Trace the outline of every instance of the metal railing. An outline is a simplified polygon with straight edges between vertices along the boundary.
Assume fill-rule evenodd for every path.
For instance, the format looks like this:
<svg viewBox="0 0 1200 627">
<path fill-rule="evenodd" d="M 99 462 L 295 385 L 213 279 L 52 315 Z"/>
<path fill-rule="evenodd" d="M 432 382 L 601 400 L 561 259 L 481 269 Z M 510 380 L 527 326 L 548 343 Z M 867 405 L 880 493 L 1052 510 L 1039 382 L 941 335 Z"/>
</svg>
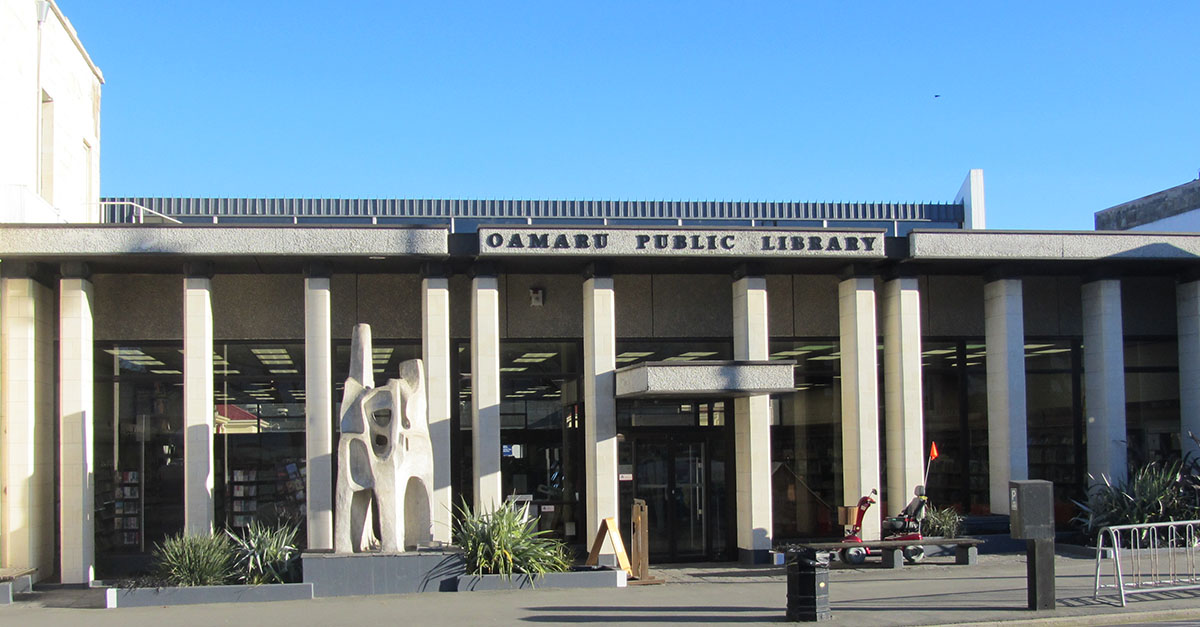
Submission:
<svg viewBox="0 0 1200 627">
<path fill-rule="evenodd" d="M 128 213 L 129 219 L 125 220 L 105 220 L 111 222 L 115 221 L 120 222 L 128 221 L 139 224 L 152 223 L 163 223 L 182 224 L 180 220 L 151 209 L 132 201 L 102 201 L 99 204 L 102 209 L 107 208 L 117 208 L 126 207 L 130 209 Z"/>
<path fill-rule="evenodd" d="M 1094 598 L 1099 598 L 1102 590 L 1114 590 L 1107 595 L 1119 594 L 1122 607 L 1126 606 L 1126 595 L 1194 589 L 1200 589 L 1200 557 L 1197 546 L 1200 541 L 1200 520 L 1103 527 L 1098 537 L 1096 550 Z M 1106 560 L 1111 563 L 1112 584 L 1103 584 L 1103 565 Z"/>
</svg>

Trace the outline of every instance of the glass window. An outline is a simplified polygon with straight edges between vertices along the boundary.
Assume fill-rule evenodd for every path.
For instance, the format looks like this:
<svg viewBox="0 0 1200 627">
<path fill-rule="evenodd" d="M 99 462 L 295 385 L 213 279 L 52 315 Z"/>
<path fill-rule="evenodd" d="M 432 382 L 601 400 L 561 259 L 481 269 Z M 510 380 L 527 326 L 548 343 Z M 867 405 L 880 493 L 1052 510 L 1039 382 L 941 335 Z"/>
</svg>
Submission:
<svg viewBox="0 0 1200 627">
<path fill-rule="evenodd" d="M 617 347 L 616 365 L 618 369 L 643 362 L 678 361 L 733 360 L 732 341 L 669 341 L 647 340 L 618 340 Z"/>
<path fill-rule="evenodd" d="M 217 344 L 214 357 L 214 487 L 215 515 L 218 523 L 233 529 L 243 528 L 256 519 L 272 524 L 286 523 L 300 525 L 298 540 L 302 546 L 306 537 L 305 526 L 306 453 L 305 449 L 306 395 L 304 375 L 304 347 L 302 343 L 232 342 Z"/>
<path fill-rule="evenodd" d="M 1124 343 L 1125 370 L 1126 422 L 1129 463 L 1135 466 L 1158 460 L 1176 459 L 1181 455 L 1180 408 L 1177 340 L 1144 339 L 1127 339 Z"/>
<path fill-rule="evenodd" d="M 837 338 L 820 338 L 808 340 L 771 341 L 770 359 L 796 360 L 794 393 L 772 397 L 772 476 L 774 533 L 777 538 L 824 537 L 839 535 L 840 529 L 837 525 L 836 507 L 842 503 L 841 389 L 839 344 Z"/>
<path fill-rule="evenodd" d="M 95 535 L 98 577 L 109 577 L 129 574 L 143 563 L 154 544 L 183 529 L 184 508 L 182 343 L 97 342 L 96 347 L 96 378 L 94 391 Z"/>
</svg>

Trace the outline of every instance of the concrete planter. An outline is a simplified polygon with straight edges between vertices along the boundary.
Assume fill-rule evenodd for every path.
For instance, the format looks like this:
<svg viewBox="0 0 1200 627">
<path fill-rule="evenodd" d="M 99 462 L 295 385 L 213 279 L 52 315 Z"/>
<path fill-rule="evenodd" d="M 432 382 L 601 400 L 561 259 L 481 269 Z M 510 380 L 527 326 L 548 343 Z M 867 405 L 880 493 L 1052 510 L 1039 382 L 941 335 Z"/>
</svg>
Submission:
<svg viewBox="0 0 1200 627">
<path fill-rule="evenodd" d="M 586 570 L 560 573 L 550 573 L 537 577 L 521 574 L 507 578 L 502 575 L 463 575 L 458 578 L 457 591 L 505 590 L 555 588 L 600 588 L 625 587 L 627 583 L 627 574 L 622 570 Z"/>
<path fill-rule="evenodd" d="M 304 582 L 314 585 L 314 596 L 319 597 L 382 594 L 400 594 L 424 592 L 454 591 L 458 578 L 466 572 L 462 552 L 451 549 L 441 550 L 423 549 L 401 553 L 367 553 L 337 554 L 330 552 L 306 552 L 302 556 Z"/>
<path fill-rule="evenodd" d="M 162 606 L 219 603 L 284 601 L 313 599 L 313 586 L 310 582 L 285 584 L 206 586 L 150 588 L 110 588 L 106 590 L 106 608 Z"/>
</svg>

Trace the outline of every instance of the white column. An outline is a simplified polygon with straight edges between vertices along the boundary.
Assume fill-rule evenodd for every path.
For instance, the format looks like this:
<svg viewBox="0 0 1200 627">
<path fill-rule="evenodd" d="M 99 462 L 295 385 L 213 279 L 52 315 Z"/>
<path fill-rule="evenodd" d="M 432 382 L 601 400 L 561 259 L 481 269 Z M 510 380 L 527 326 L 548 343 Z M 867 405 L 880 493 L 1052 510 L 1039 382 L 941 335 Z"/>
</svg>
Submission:
<svg viewBox="0 0 1200 627">
<path fill-rule="evenodd" d="M 311 271 L 305 279 L 305 360 L 306 462 L 307 466 L 306 509 L 308 549 L 333 549 L 333 388 L 330 278 L 320 271 Z"/>
<path fill-rule="evenodd" d="M 1090 477 L 1089 483 L 1100 482 L 1105 475 L 1114 483 L 1122 483 L 1126 477 L 1126 431 L 1123 338 L 1120 280 L 1104 279 L 1085 283 L 1082 287 L 1082 308 L 1084 335 L 1085 413 L 1087 441 L 1087 469 Z"/>
<path fill-rule="evenodd" d="M 898 515 L 913 495 L 916 487 L 924 483 L 925 457 L 923 429 L 922 357 L 920 319 L 920 297 L 917 278 L 903 277 L 887 281 L 883 287 L 885 422 L 885 438 L 888 485 L 888 514 Z"/>
<path fill-rule="evenodd" d="M 61 581 L 70 584 L 89 583 L 94 577 L 94 510 L 93 411 L 93 287 L 91 281 L 76 274 L 70 278 L 66 272 L 60 281 L 59 334 L 59 418 Z"/>
<path fill-rule="evenodd" d="M 614 289 L 612 277 L 594 276 L 583 281 L 584 347 L 584 437 L 587 529 L 583 535 L 587 547 L 591 547 L 602 520 L 609 517 L 619 519 L 618 455 L 616 420 L 615 375 L 616 362 Z M 605 562 L 612 563 L 614 557 L 610 543 L 605 543 L 601 554 Z"/>
<path fill-rule="evenodd" d="M 770 399 L 769 394 L 735 398 L 734 406 L 735 466 L 736 472 L 737 540 L 740 560 L 751 563 L 764 563 L 769 560 L 772 536 L 770 421 Z M 734 359 L 741 361 L 764 361 L 769 359 L 769 342 L 766 279 L 761 276 L 745 276 L 733 282 Z"/>
<path fill-rule="evenodd" d="M 433 452 L 433 540 L 447 543 L 451 541 L 453 509 L 455 505 L 451 485 L 451 466 L 450 429 L 452 376 L 451 363 L 449 281 L 445 276 L 425 276 L 422 281 L 422 354 L 425 367 L 429 431 Z"/>
<path fill-rule="evenodd" d="M 1022 281 L 1018 279 L 999 279 L 985 283 L 985 327 L 989 479 L 989 497 L 991 514 L 1009 514 L 1009 480 L 1028 480 L 1027 420 Z"/>
<path fill-rule="evenodd" d="M 0 568 L 38 568 L 34 581 L 48 577 L 54 570 L 54 531 L 53 348 L 53 307 L 51 290 L 32 278 L 12 277 L 0 279 Z"/>
<path fill-rule="evenodd" d="M 481 275 L 473 278 L 471 311 L 472 425 L 474 504 L 476 511 L 490 511 L 503 501 L 500 464 L 501 456 L 500 420 L 499 299 L 498 280 L 496 276 Z"/>
<path fill-rule="evenodd" d="M 1177 310 L 1180 392 L 1181 426 L 1181 453 L 1186 457 L 1189 453 L 1194 457 L 1200 456 L 1200 447 L 1193 438 L 1200 438 L 1200 279 L 1178 284 L 1177 290 Z"/>
<path fill-rule="evenodd" d="M 843 501 L 845 505 L 855 505 L 860 497 L 880 488 L 879 459 L 876 311 L 875 303 L 874 280 L 870 277 L 851 277 L 839 283 L 840 355 L 842 413 Z M 864 518 L 862 536 L 866 541 L 880 538 L 881 520 L 878 510 L 873 510 Z"/>
<path fill-rule="evenodd" d="M 184 467 L 184 496 L 185 532 L 191 534 L 208 534 L 212 532 L 214 521 L 214 474 L 213 467 L 214 389 L 213 366 L 214 344 L 211 299 L 211 278 L 189 276 L 184 278 Z"/>
</svg>

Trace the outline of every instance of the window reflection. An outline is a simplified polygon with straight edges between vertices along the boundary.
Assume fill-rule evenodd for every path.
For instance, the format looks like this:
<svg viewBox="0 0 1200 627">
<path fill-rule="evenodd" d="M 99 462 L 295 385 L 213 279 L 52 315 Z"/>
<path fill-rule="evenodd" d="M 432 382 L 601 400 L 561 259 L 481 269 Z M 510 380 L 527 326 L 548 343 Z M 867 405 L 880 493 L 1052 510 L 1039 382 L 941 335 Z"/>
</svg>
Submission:
<svg viewBox="0 0 1200 627">
<path fill-rule="evenodd" d="M 94 392 L 95 534 L 98 577 L 120 576 L 137 570 L 145 564 L 154 544 L 183 529 L 183 422 L 182 355 L 180 342 L 155 344 L 98 342 L 96 346 L 96 379 Z"/>
</svg>

